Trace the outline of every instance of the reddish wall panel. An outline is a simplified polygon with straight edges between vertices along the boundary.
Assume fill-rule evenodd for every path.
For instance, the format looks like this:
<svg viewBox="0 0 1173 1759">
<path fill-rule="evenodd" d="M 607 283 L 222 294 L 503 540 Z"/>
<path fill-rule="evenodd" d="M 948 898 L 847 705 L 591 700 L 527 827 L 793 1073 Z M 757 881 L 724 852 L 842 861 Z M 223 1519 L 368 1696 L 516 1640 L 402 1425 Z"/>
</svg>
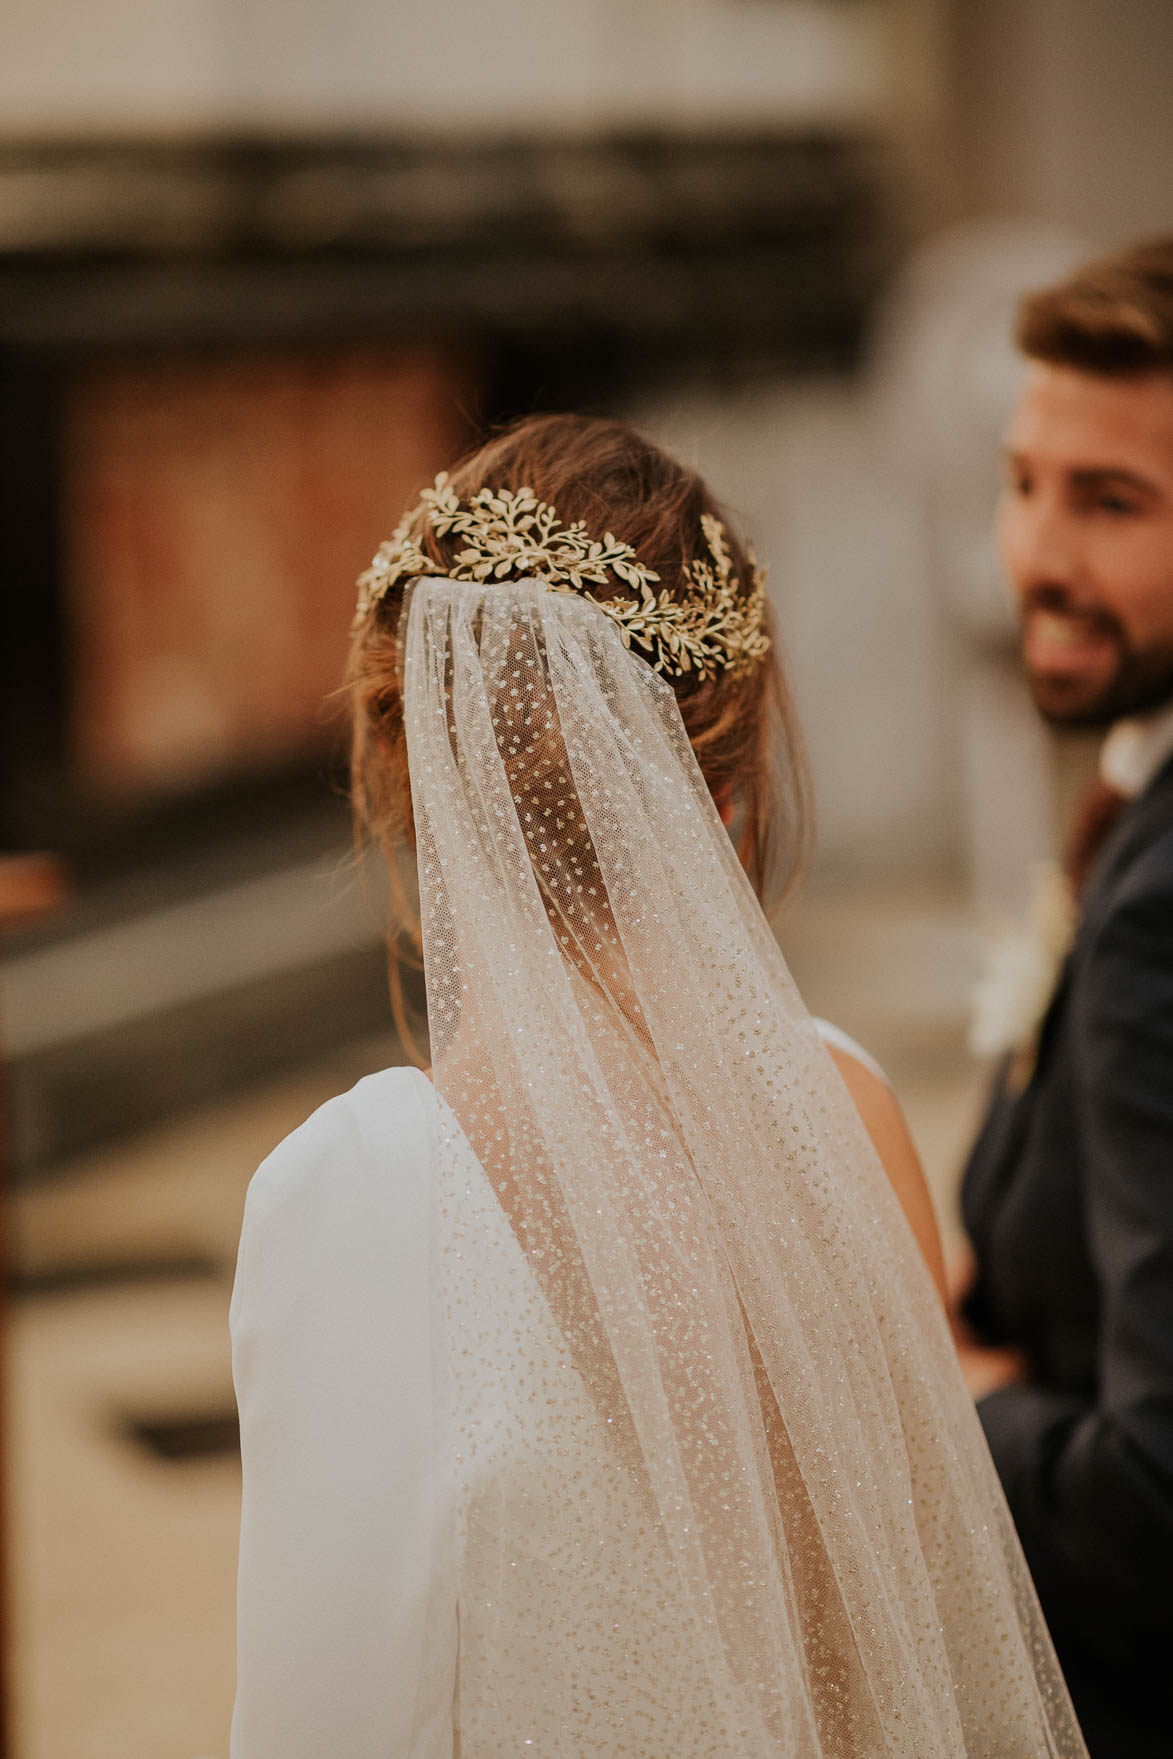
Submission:
<svg viewBox="0 0 1173 1759">
<path fill-rule="evenodd" d="M 102 794 L 149 794 L 289 760 L 331 739 L 328 697 L 340 681 L 357 574 L 422 486 L 460 450 L 468 437 L 464 411 L 476 400 L 469 358 L 439 346 L 382 347 L 102 366 L 78 375 L 68 403 L 65 464 L 66 590 L 71 676 L 71 745 L 79 778 Z"/>
</svg>

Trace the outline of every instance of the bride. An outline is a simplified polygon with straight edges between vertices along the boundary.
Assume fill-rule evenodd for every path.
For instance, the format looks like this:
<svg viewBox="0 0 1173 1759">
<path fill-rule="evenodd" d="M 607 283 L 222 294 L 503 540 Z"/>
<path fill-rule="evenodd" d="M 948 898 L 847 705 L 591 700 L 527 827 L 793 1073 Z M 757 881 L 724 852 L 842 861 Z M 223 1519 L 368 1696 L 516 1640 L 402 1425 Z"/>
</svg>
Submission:
<svg viewBox="0 0 1173 1759">
<path fill-rule="evenodd" d="M 770 811 L 798 776 L 761 575 L 698 478 L 619 423 L 551 416 L 523 421 L 427 490 L 362 577 L 351 664 L 356 804 L 378 838 L 415 844 L 433 1073 L 391 1068 L 322 1107 L 265 1162 L 250 1187 L 231 1315 L 244 1467 L 234 1759 L 767 1759 L 1020 1759 L 1085 1752 L 932 1285 L 939 1254 L 923 1183 L 887 1089 L 848 1047 L 827 1044 L 796 993 L 758 903 L 795 815 Z"/>
</svg>

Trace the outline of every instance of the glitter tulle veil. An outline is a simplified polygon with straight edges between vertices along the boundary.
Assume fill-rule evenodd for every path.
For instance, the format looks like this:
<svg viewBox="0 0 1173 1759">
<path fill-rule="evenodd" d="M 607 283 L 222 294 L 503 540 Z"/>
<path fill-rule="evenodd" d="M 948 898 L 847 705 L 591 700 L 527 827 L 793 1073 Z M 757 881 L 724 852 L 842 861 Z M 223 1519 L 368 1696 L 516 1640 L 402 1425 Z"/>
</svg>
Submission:
<svg viewBox="0 0 1173 1759">
<path fill-rule="evenodd" d="M 434 1078 L 442 1112 L 434 1273 L 444 1416 L 436 1433 L 437 1472 L 453 1493 L 435 1579 L 455 1588 L 459 1607 L 458 1718 L 462 1759 L 527 1752 L 657 1759 L 912 1759 L 1020 1759 L 1085 1752 L 973 1408 L 961 1380 L 939 1302 L 869 1138 L 794 986 L 691 753 L 673 692 L 588 600 L 531 582 L 468 583 L 428 577 L 410 588 L 400 635 Z"/>
</svg>

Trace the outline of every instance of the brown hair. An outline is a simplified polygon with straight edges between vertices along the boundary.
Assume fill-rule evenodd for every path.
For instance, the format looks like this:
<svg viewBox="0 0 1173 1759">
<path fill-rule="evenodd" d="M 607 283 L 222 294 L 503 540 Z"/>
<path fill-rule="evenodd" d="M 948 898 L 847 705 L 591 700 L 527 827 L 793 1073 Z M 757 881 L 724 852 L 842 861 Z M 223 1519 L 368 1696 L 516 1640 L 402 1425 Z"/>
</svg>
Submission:
<svg viewBox="0 0 1173 1759">
<path fill-rule="evenodd" d="M 539 499 L 554 506 L 563 524 L 582 519 L 591 535 L 612 531 L 659 575 L 661 587 L 678 596 L 686 564 L 709 556 L 700 516 L 711 513 L 725 523 L 734 573 L 748 592 L 752 571 L 748 555 L 700 477 L 619 421 L 568 415 L 523 418 L 467 457 L 448 473 L 451 486 L 463 501 L 482 488 L 531 489 Z M 809 834 L 809 785 L 800 735 L 775 647 L 748 673 L 738 676 L 722 670 L 703 683 L 687 676 L 672 681 L 688 737 L 714 798 L 731 807 L 739 855 L 760 898 L 778 899 L 803 863 Z M 372 834 L 391 856 L 397 842 L 413 835 L 398 643 L 402 592 L 393 588 L 361 625 L 353 645 L 347 679 L 352 711 L 351 793 L 358 827 Z M 421 515 L 411 535 L 441 569 L 452 565 L 462 539 L 438 537 Z M 593 588 L 601 598 L 624 593 L 623 585 Z"/>
<path fill-rule="evenodd" d="M 1020 303 L 1016 335 L 1020 348 L 1030 359 L 1111 376 L 1138 376 L 1155 371 L 1173 371 L 1173 238 L 1165 237 L 1133 245 L 1084 265 L 1062 283 L 1030 294 Z"/>
</svg>

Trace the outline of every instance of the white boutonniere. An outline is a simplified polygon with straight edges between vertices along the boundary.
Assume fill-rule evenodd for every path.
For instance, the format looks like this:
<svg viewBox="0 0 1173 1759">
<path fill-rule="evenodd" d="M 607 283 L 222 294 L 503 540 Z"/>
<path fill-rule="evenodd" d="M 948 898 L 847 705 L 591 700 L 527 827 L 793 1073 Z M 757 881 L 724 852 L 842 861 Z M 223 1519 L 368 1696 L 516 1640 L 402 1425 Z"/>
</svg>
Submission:
<svg viewBox="0 0 1173 1759">
<path fill-rule="evenodd" d="M 1057 862 L 1034 863 L 1030 878 L 1030 913 L 1028 922 L 1006 927 L 989 939 L 982 972 L 972 995 L 969 1043 L 975 1054 L 988 1058 L 1016 1050 L 1016 1072 L 1023 1085 L 1033 1070 L 1039 1027 L 1053 993 L 1059 972 L 1073 941 L 1078 913 L 1067 876 Z"/>
</svg>

